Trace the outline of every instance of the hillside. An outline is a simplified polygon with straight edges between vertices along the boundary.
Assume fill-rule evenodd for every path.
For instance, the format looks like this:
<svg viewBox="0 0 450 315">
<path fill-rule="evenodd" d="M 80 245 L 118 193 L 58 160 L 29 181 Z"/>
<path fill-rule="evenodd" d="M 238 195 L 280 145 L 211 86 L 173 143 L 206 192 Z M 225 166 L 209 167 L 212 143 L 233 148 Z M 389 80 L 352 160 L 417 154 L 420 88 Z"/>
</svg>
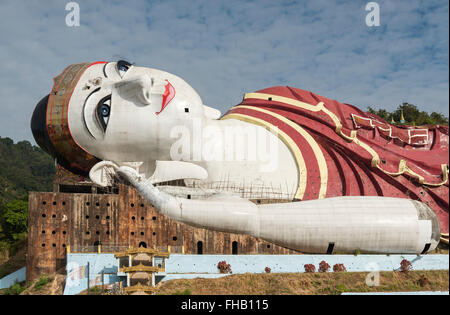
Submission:
<svg viewBox="0 0 450 315">
<path fill-rule="evenodd" d="M 4 138 L 0 137 L 0 204 L 9 202 L 16 199 L 27 199 L 27 191 L 51 191 L 55 170 L 54 163 L 51 157 L 37 146 L 32 146 L 30 142 L 26 141 L 22 141 L 15 143 L 9 138 Z"/>
<path fill-rule="evenodd" d="M 380 272 L 380 286 L 367 286 L 366 279 L 368 273 L 350 272 L 338 273 L 334 272 L 320 273 L 297 273 L 275 274 L 238 274 L 216 279 L 181 279 L 164 282 L 158 285 L 158 295 L 249 295 L 327 295 L 340 294 L 344 292 L 396 292 L 419 291 L 449 291 L 449 270 L 434 270 L 432 271 L 411 271 L 407 274 L 400 272 Z"/>
<path fill-rule="evenodd" d="M 28 191 L 51 191 L 55 170 L 54 163 L 51 157 L 39 148 L 31 145 L 28 141 L 21 141 L 15 144 L 12 139 L 0 137 L 0 277 L 18 269 L 24 265 L 26 248 L 27 214 L 27 207 Z"/>
</svg>

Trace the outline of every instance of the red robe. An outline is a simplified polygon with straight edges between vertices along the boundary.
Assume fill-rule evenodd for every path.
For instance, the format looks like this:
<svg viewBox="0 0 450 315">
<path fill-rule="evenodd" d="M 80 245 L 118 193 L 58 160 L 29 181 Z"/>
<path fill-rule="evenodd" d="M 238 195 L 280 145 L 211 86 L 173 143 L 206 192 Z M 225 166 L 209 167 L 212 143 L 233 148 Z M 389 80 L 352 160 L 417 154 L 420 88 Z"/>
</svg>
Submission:
<svg viewBox="0 0 450 315">
<path fill-rule="evenodd" d="M 422 201 L 431 207 L 439 218 L 442 233 L 449 233 L 449 190 L 448 175 L 449 153 L 449 127 L 431 125 L 416 127 L 391 125 L 375 115 L 364 112 L 351 105 L 338 102 L 307 91 L 290 87 L 280 86 L 265 89 L 252 93 L 246 94 L 241 104 L 231 109 L 223 118 L 241 119 L 252 122 L 254 118 L 277 127 L 291 138 L 300 150 L 306 166 L 307 176 L 300 199 L 307 200 L 327 197 L 346 196 L 380 196 L 406 198 Z M 307 132 L 313 139 L 299 133 L 295 125 Z"/>
</svg>

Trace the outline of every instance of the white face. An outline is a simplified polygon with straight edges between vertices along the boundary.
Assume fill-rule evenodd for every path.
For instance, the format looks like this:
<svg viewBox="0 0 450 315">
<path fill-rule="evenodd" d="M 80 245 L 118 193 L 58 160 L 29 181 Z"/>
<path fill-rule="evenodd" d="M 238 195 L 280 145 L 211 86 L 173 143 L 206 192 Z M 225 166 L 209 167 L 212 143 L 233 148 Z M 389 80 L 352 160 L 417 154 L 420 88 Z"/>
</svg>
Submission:
<svg viewBox="0 0 450 315">
<path fill-rule="evenodd" d="M 170 159 L 169 149 L 174 141 L 170 136 L 170 130 L 175 126 L 182 125 L 192 129 L 192 119 L 205 118 L 205 109 L 201 99 L 194 89 L 182 79 L 169 73 L 154 69 L 134 66 L 125 62 L 97 63 L 88 68 L 81 77 L 75 88 L 69 104 L 68 115 L 70 132 L 77 144 L 91 154 L 101 159 L 116 161 L 148 161 L 160 159 Z"/>
</svg>

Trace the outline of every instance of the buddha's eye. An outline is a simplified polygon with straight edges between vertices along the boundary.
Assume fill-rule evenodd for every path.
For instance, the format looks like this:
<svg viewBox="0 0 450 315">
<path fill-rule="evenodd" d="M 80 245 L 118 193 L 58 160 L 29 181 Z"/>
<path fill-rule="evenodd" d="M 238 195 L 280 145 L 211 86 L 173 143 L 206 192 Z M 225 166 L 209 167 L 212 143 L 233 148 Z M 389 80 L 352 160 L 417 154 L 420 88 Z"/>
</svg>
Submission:
<svg viewBox="0 0 450 315">
<path fill-rule="evenodd" d="M 117 62 L 117 69 L 121 77 L 125 76 L 124 75 L 129 69 L 132 65 L 128 62 L 123 60 L 121 60 Z"/>
<path fill-rule="evenodd" d="M 100 100 L 97 106 L 97 119 L 103 130 L 106 131 L 111 111 L 111 95 L 108 95 Z"/>
<path fill-rule="evenodd" d="M 101 109 L 102 113 L 102 117 L 104 118 L 108 118 L 109 116 L 110 110 L 110 106 L 106 104 L 103 104 Z"/>
</svg>

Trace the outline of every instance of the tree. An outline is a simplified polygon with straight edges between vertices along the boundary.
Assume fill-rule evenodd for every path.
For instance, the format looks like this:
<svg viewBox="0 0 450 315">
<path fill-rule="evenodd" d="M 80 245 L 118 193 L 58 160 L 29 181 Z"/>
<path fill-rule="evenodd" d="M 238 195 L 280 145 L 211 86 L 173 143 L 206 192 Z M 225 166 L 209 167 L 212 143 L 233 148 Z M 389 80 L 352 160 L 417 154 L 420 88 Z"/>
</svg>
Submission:
<svg viewBox="0 0 450 315">
<path fill-rule="evenodd" d="M 411 104 L 405 102 L 397 107 L 396 111 L 390 112 L 384 109 L 379 109 L 377 110 L 371 107 L 368 107 L 368 112 L 377 116 L 390 123 L 392 118 L 393 118 L 396 123 L 400 123 L 402 115 L 402 111 L 405 119 L 405 125 L 414 125 L 418 126 L 430 124 L 435 125 L 444 125 L 448 126 L 449 119 L 443 115 L 439 113 L 433 112 L 430 114 L 425 111 L 420 111 L 415 105 Z"/>
<path fill-rule="evenodd" d="M 15 241 L 20 239 L 27 230 L 28 204 L 26 201 L 20 200 L 16 200 L 11 202 L 10 202 L 4 207 L 2 215 L 1 224 L 4 236 L 11 241 Z"/>
<path fill-rule="evenodd" d="M 393 115 L 384 109 L 382 109 L 376 110 L 370 107 L 368 109 L 368 112 L 377 116 L 381 118 L 386 121 L 388 121 L 390 116 Z"/>
<path fill-rule="evenodd" d="M 54 161 L 49 155 L 39 148 L 31 145 L 29 141 L 21 141 L 15 144 L 12 139 L 0 137 L 0 208 L 2 203 L 5 205 L 9 202 L 17 199 L 26 200 L 28 191 L 51 191 L 55 170 Z"/>
</svg>

